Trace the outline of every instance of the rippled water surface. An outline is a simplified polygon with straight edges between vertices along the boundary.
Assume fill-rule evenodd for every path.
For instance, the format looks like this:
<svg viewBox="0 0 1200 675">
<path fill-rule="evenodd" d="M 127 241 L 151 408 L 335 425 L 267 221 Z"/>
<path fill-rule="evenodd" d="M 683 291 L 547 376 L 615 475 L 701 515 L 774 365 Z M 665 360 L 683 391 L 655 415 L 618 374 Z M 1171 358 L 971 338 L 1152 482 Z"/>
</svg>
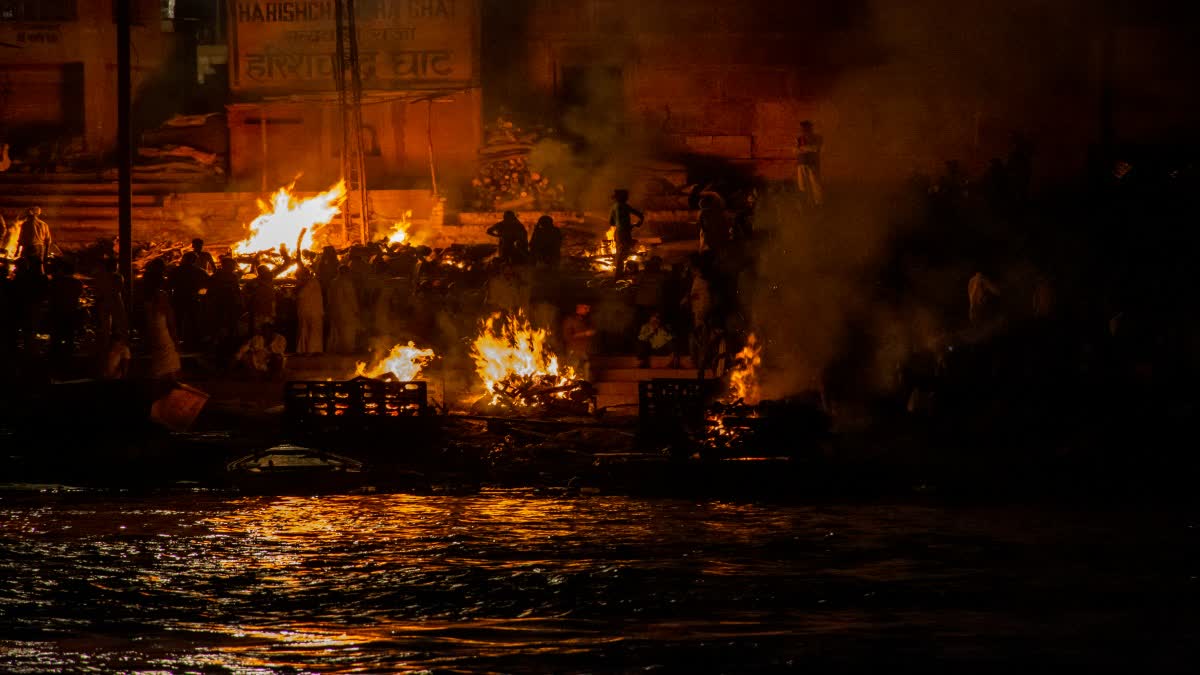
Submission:
<svg viewBox="0 0 1200 675">
<path fill-rule="evenodd" d="M 601 497 L 556 500 L 519 492 L 488 492 L 472 497 L 367 496 L 308 498 L 243 498 L 207 492 L 148 496 L 10 491 L 0 495 L 0 668 L 7 672 L 85 671 L 324 672 L 767 672 L 932 662 L 941 666 L 1084 665 L 1104 669 L 1191 671 L 1197 639 L 1197 532 L 1190 518 L 1176 510 L 1147 511 L 894 505 L 786 506 Z"/>
</svg>

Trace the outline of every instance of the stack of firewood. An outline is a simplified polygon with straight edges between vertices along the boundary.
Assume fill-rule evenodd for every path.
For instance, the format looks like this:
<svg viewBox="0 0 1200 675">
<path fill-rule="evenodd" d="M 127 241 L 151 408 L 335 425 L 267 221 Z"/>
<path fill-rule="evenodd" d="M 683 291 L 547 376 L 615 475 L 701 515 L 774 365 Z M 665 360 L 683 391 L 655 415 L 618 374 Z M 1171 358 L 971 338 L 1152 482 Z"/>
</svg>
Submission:
<svg viewBox="0 0 1200 675">
<path fill-rule="evenodd" d="M 517 127 L 504 116 L 488 127 L 486 145 L 480 151 L 480 167 L 472 183 L 475 194 L 473 206 L 476 210 L 514 210 L 523 209 L 554 210 L 562 208 L 565 195 L 564 185 L 553 181 L 547 176 L 530 168 L 529 156 L 534 146 L 547 132 L 536 131 L 528 132 Z"/>
<path fill-rule="evenodd" d="M 589 404 L 594 399 L 596 392 L 591 384 L 582 380 L 574 380 L 567 384 L 561 384 L 555 375 L 521 376 L 514 374 L 496 385 L 493 391 L 499 407 L 522 413 L 528 413 L 538 411 L 550 414 L 588 414 Z"/>
</svg>

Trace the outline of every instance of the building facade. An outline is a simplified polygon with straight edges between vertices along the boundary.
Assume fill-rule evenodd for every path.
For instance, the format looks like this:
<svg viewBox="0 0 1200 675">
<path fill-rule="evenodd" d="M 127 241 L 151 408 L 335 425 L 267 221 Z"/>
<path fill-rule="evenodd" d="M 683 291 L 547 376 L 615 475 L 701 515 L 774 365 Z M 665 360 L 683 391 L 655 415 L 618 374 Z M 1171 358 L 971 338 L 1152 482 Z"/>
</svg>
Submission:
<svg viewBox="0 0 1200 675">
<path fill-rule="evenodd" d="M 16 157 L 31 149 L 53 147 L 57 152 L 102 158 L 114 150 L 117 137 L 116 110 L 116 25 L 112 0 L 0 0 L 0 141 L 10 144 Z M 136 97 L 161 70 L 171 37 L 161 21 L 159 0 L 131 0 L 135 61 L 133 79 Z"/>
<path fill-rule="evenodd" d="M 479 56 L 480 17 L 476 0 L 357 0 L 360 71 L 364 90 L 362 111 L 367 183 L 372 188 L 430 188 L 434 180 L 458 184 L 473 171 L 482 131 Z M 295 180 L 301 189 L 322 189 L 339 179 L 342 132 L 334 69 L 336 45 L 335 1 L 325 0 L 298 2 L 231 0 L 227 9 L 230 27 L 230 72 L 231 102 L 228 106 L 231 175 L 236 185 L 272 189 Z"/>
<path fill-rule="evenodd" d="M 1049 6 L 1036 0 L 991 3 L 942 0 L 849 0 L 845 2 L 690 0 L 686 2 L 646 2 L 638 0 L 507 0 L 489 4 L 485 38 L 485 82 L 489 114 L 504 105 L 538 116 L 549 112 L 539 102 L 554 102 L 562 127 L 585 137 L 634 139 L 658 155 L 716 159 L 769 178 L 786 179 L 794 173 L 796 138 L 801 120 L 812 120 L 824 140 L 823 170 L 829 179 L 872 183 L 902 180 L 914 171 L 937 173 L 946 159 L 977 169 L 1008 152 L 1014 133 L 1032 138 L 1045 161 L 1038 165 L 1049 173 L 1070 174 L 1084 165 L 1088 147 L 1098 139 L 1096 47 L 1101 19 L 1093 5 L 1073 0 Z"/>
</svg>

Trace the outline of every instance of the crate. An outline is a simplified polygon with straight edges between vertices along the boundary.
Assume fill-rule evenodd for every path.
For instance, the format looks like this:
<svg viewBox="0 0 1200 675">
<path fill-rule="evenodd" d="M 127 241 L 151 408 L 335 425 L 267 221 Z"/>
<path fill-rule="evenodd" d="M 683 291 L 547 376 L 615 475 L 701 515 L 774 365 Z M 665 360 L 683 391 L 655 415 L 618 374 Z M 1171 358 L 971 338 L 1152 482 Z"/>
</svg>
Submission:
<svg viewBox="0 0 1200 675">
<path fill-rule="evenodd" d="M 422 381 L 400 382 L 359 377 L 346 381 L 290 381 L 285 386 L 285 416 L 291 426 L 299 428 L 315 428 L 325 430 L 341 427 L 350 427 L 368 423 L 382 423 L 427 415 L 432 412 L 428 405 L 427 383 Z"/>
<path fill-rule="evenodd" d="M 644 443 L 665 444 L 674 444 L 704 432 L 706 411 L 710 402 L 718 392 L 719 380 L 683 379 L 670 379 L 662 378 L 639 382 L 639 440 Z"/>
</svg>

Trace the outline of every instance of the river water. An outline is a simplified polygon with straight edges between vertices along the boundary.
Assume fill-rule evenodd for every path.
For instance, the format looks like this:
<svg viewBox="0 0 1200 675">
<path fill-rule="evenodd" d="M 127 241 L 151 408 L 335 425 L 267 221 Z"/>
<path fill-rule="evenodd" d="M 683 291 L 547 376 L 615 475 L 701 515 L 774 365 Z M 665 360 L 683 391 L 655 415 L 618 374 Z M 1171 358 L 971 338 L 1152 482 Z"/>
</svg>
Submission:
<svg viewBox="0 0 1200 675">
<path fill-rule="evenodd" d="M 765 672 L 920 667 L 952 672 L 1059 666 L 1123 672 L 1192 671 L 1200 629 L 1197 612 L 1200 522 L 1178 509 L 964 506 L 936 504 L 784 505 L 592 497 L 552 498 L 521 491 L 487 491 L 467 498 L 388 495 L 309 498 L 248 498 L 210 492 L 179 492 L 146 496 L 94 492 L 13 490 L 0 493 L 0 670 L 7 672 Z"/>
</svg>

